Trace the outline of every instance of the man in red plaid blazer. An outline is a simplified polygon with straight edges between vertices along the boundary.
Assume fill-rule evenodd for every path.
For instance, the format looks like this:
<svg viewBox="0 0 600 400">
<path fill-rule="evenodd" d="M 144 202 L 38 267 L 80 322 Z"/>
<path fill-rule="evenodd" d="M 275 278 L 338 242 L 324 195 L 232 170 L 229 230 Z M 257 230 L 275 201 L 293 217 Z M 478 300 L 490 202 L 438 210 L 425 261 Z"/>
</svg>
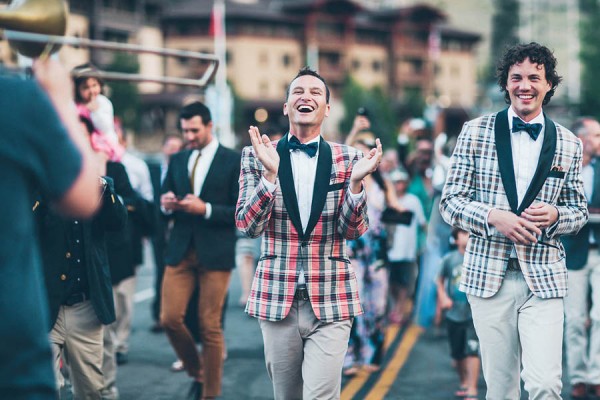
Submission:
<svg viewBox="0 0 600 400">
<path fill-rule="evenodd" d="M 283 110 L 290 120 L 290 132 L 274 144 L 254 126 L 249 129 L 252 145 L 243 150 L 240 179 L 240 191 L 236 211 L 236 223 L 239 230 L 251 237 L 263 236 L 262 251 L 245 312 L 259 319 L 264 341 L 266 363 L 276 399 L 290 399 L 339 398 L 342 367 L 353 317 L 362 313 L 358 295 L 356 278 L 346 253 L 346 240 L 356 238 L 366 231 L 368 224 L 362 179 L 377 168 L 382 155 L 381 144 L 377 139 L 377 148 L 364 156 L 354 148 L 324 141 L 321 135 L 321 124 L 330 111 L 328 86 L 314 70 L 307 68 L 300 71 L 290 84 Z"/>
<path fill-rule="evenodd" d="M 467 122 L 464 126 L 455 149 L 440 203 L 441 214 L 449 224 L 471 232 L 466 251 L 460 288 L 467 293 L 480 345 L 488 399 L 520 399 L 520 373 L 531 399 L 561 399 L 562 347 L 564 313 L 563 298 L 567 292 L 567 274 L 564 249 L 558 238 L 563 235 L 576 233 L 586 222 L 588 214 L 581 176 L 582 142 L 565 128 L 549 119 L 542 111 L 542 105 L 548 103 L 561 79 L 556 72 L 556 60 L 550 49 L 535 43 L 508 48 L 498 66 L 498 82 L 510 107 L 503 111 Z"/>
</svg>

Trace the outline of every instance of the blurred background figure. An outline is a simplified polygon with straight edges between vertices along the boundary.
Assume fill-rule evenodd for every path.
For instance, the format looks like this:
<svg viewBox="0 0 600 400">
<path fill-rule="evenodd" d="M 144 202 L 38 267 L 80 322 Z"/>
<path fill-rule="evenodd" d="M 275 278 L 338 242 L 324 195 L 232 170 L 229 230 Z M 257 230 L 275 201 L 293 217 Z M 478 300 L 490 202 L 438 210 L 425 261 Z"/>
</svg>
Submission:
<svg viewBox="0 0 600 400">
<path fill-rule="evenodd" d="M 468 400 L 477 400 L 480 365 L 479 344 L 472 318 L 471 310 L 466 294 L 458 289 L 461 280 L 464 255 L 470 233 L 455 227 L 452 231 L 452 237 L 457 249 L 445 255 L 441 262 L 440 274 L 437 280 L 438 301 L 440 309 L 444 310 L 450 350 L 459 379 L 459 388 L 455 391 L 454 396 Z"/>
<path fill-rule="evenodd" d="M 598 222 L 589 221 L 576 235 L 561 237 L 565 250 L 568 273 L 568 294 L 565 298 L 565 339 L 568 375 L 571 386 L 571 399 L 585 399 L 589 393 L 600 399 L 600 255 L 598 249 L 600 239 Z M 590 117 L 581 117 L 572 125 L 572 132 L 580 138 L 583 144 L 582 172 L 583 184 L 590 214 L 600 214 L 600 163 L 598 159 L 600 152 L 600 122 Z"/>
<path fill-rule="evenodd" d="M 151 177 L 153 188 L 153 197 L 155 202 L 156 218 L 156 228 L 152 240 L 153 251 L 155 266 L 155 276 L 154 285 L 155 295 L 151 305 L 151 313 L 154 323 L 151 328 L 151 331 L 157 333 L 163 330 L 159 322 L 160 312 L 160 304 L 162 280 L 165 264 L 164 255 L 166 244 L 168 240 L 170 227 L 172 224 L 172 215 L 165 215 L 160 210 L 160 201 L 161 187 L 167 173 L 170 157 L 183 149 L 184 143 L 183 138 L 178 134 L 169 134 L 164 137 L 161 149 L 161 157 L 159 162 L 149 162 L 148 165 Z"/>
<path fill-rule="evenodd" d="M 422 205 L 416 196 L 407 192 L 410 181 L 409 175 L 402 167 L 391 171 L 386 177 L 391 186 L 392 196 L 389 207 L 400 213 L 405 213 L 410 217 L 403 221 L 383 220 L 390 228 L 391 244 L 387 254 L 390 273 L 390 293 L 393 301 L 389 315 L 389 321 L 396 324 L 405 323 L 411 315 L 407 300 L 412 299 L 415 289 L 418 270 L 417 257 L 418 244 L 417 240 L 419 233 L 426 230 L 427 224 Z"/>
<path fill-rule="evenodd" d="M 99 148 L 95 148 L 96 154 L 103 164 L 98 173 L 102 178 L 102 194 L 98 200 L 102 204 L 99 213 L 92 219 L 71 219 L 62 217 L 55 213 L 43 197 L 39 197 L 34 211 L 38 222 L 46 284 L 50 309 L 51 322 L 49 334 L 53 352 L 55 377 L 60 391 L 66 384 L 60 369 L 61 359 L 65 362 L 75 399 L 117 398 L 106 395 L 105 378 L 102 368 L 103 362 L 105 326 L 113 323 L 115 317 L 108 256 L 106 246 L 106 237 L 123 231 L 127 221 L 127 210 L 117 195 L 115 188 L 128 184 L 126 172 L 122 165 L 108 161 L 108 155 Z M 94 129 L 91 121 L 86 114 L 80 116 L 82 124 L 89 134 L 90 141 Z"/>
<path fill-rule="evenodd" d="M 381 174 L 377 170 L 364 178 L 364 184 L 367 197 L 367 209 L 369 220 L 369 228 L 360 238 L 348 242 L 349 257 L 357 278 L 360 299 L 364 314 L 355 317 L 351 330 L 348 349 L 344 364 L 344 375 L 353 375 L 363 368 L 370 372 L 377 371 L 382 360 L 384 339 L 385 334 L 388 285 L 388 271 L 386 267 L 387 235 L 381 220 L 381 215 L 386 206 L 386 195 L 387 189 Z M 351 141 L 346 143 L 366 154 L 376 147 L 375 136 L 369 132 L 360 132 L 348 137 Z"/>
<path fill-rule="evenodd" d="M 450 251 L 451 226 L 442 219 L 439 209 L 439 202 L 450 160 L 456 144 L 456 140 L 465 122 L 469 120 L 469 115 L 461 108 L 445 110 L 439 113 L 435 126 L 437 130 L 436 133 L 432 164 L 433 168 L 431 182 L 433 193 L 431 204 L 431 212 L 428 216 L 428 224 L 424 248 L 419 260 L 419 275 L 415 309 L 416 322 L 423 327 L 428 327 L 433 323 L 439 324 L 441 320 L 441 314 L 436 300 L 437 296 L 436 281 L 439 271 L 441 258 Z"/>
</svg>

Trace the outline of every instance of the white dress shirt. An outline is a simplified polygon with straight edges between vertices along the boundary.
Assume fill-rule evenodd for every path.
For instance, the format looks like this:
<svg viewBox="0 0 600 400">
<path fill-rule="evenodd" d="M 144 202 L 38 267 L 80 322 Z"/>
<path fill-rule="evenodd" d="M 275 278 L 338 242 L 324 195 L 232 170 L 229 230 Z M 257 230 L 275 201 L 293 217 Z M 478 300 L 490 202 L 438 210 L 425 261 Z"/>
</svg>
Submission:
<svg viewBox="0 0 600 400">
<path fill-rule="evenodd" d="M 193 150 L 188 160 L 188 176 L 192 177 L 192 171 L 195 165 L 196 165 L 193 186 L 193 194 L 199 197 L 208 172 L 211 166 L 219 144 L 217 140 L 213 139 L 205 147 L 200 150 L 197 149 Z M 210 203 L 205 203 L 206 207 L 206 212 L 204 216 L 205 219 L 209 219 L 212 212 L 212 208 Z M 200 157 L 196 163 L 196 160 L 199 155 Z"/>
<path fill-rule="evenodd" d="M 524 197 L 536 171 L 545 133 L 544 116 L 542 111 L 532 120 L 528 122 L 529 124 L 539 123 L 543 125 L 537 140 L 533 140 L 526 131 L 512 132 L 513 117 L 518 117 L 511 106 L 508 110 L 509 129 L 510 133 L 513 163 L 518 201 L 519 206 L 522 202 Z M 510 258 L 517 258 L 515 247 L 513 246 L 511 253 Z"/>
<path fill-rule="evenodd" d="M 123 155 L 121 162 L 125 168 L 129 178 L 132 188 L 144 199 L 151 202 L 154 200 L 154 193 L 148 165 L 143 160 L 127 151 Z"/>
<path fill-rule="evenodd" d="M 508 111 L 509 128 L 510 132 L 513 162 L 518 200 L 518 204 L 520 205 L 524 197 L 536 171 L 543 142 L 545 133 L 544 118 L 543 112 L 541 112 L 532 120 L 528 122 L 531 124 L 538 123 L 542 124 L 542 129 L 537 140 L 533 140 L 526 131 L 512 132 L 512 125 L 513 117 L 518 117 L 511 106 Z"/>
</svg>

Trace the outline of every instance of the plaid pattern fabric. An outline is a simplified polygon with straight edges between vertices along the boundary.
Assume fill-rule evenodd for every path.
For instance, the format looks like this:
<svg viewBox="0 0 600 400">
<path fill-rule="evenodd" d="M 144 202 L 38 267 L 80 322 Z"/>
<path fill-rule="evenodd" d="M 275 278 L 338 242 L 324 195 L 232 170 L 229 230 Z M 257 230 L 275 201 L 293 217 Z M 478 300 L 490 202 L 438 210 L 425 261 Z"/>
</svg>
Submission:
<svg viewBox="0 0 600 400">
<path fill-rule="evenodd" d="M 499 290 L 506 270 L 513 243 L 491 226 L 487 226 L 487 216 L 492 208 L 510 211 L 511 209 L 500 172 L 494 129 L 497 114 L 492 114 L 468 122 L 464 125 L 454 152 L 440 204 L 440 210 L 445 222 L 470 232 L 470 236 L 465 255 L 460 290 L 478 297 L 491 297 Z M 567 292 L 567 276 L 564 247 L 558 238 L 561 234 L 574 234 L 586 223 L 588 214 L 581 176 L 582 148 L 581 141 L 565 128 L 556 124 L 556 149 L 552 161 L 552 168 L 536 196 L 534 201 L 552 204 L 559 210 L 558 222 L 548 228 L 538 243 L 530 245 L 514 245 L 524 277 L 532 293 L 542 298 L 564 297 Z"/>
<path fill-rule="evenodd" d="M 263 166 L 254 155 L 252 147 L 246 147 L 242 153 L 240 180 L 240 193 L 236 209 L 236 224 L 239 230 L 249 237 L 263 236 L 262 249 L 246 310 L 251 316 L 272 321 L 285 319 L 292 304 L 299 273 L 299 266 L 303 266 L 310 299 L 316 317 L 325 322 L 339 321 L 361 314 L 356 277 L 346 253 L 346 239 L 356 239 L 367 230 L 366 200 L 364 196 L 354 206 L 348 195 L 348 188 L 352 167 L 362 156 L 356 149 L 348 146 L 322 141 L 320 149 L 325 145 L 331 148 L 331 167 L 324 207 L 312 231 L 305 234 L 297 231 L 286 208 L 279 180 L 282 174 L 281 165 L 275 191 L 271 194 L 262 182 Z M 323 157 L 324 153 L 321 149 L 318 157 Z"/>
</svg>

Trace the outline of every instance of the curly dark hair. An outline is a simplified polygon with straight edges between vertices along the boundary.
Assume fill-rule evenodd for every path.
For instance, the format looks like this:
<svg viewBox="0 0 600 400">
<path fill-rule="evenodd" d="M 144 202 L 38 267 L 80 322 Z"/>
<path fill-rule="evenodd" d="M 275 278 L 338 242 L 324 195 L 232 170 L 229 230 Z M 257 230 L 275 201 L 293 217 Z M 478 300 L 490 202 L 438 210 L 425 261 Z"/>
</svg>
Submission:
<svg viewBox="0 0 600 400">
<path fill-rule="evenodd" d="M 329 104 L 330 96 L 330 91 L 328 86 L 323 77 L 319 75 L 316 71 L 312 69 L 308 66 L 306 66 L 301 69 L 300 69 L 298 73 L 292 80 L 288 86 L 287 90 L 286 91 L 286 101 L 289 97 L 291 83 L 298 78 L 302 76 L 308 75 L 313 76 L 322 81 L 325 86 L 326 90 L 326 103 Z"/>
<path fill-rule="evenodd" d="M 527 44 L 518 44 L 507 48 L 498 63 L 496 72 L 497 82 L 501 90 L 505 95 L 505 102 L 510 105 L 510 96 L 506 88 L 507 84 L 509 70 L 513 65 L 523 62 L 527 57 L 533 63 L 544 65 L 545 71 L 545 77 L 552 87 L 546 94 L 542 104 L 546 105 L 550 100 L 562 79 L 558 74 L 556 70 L 557 61 L 550 49 L 542 45 L 535 42 Z"/>
</svg>

